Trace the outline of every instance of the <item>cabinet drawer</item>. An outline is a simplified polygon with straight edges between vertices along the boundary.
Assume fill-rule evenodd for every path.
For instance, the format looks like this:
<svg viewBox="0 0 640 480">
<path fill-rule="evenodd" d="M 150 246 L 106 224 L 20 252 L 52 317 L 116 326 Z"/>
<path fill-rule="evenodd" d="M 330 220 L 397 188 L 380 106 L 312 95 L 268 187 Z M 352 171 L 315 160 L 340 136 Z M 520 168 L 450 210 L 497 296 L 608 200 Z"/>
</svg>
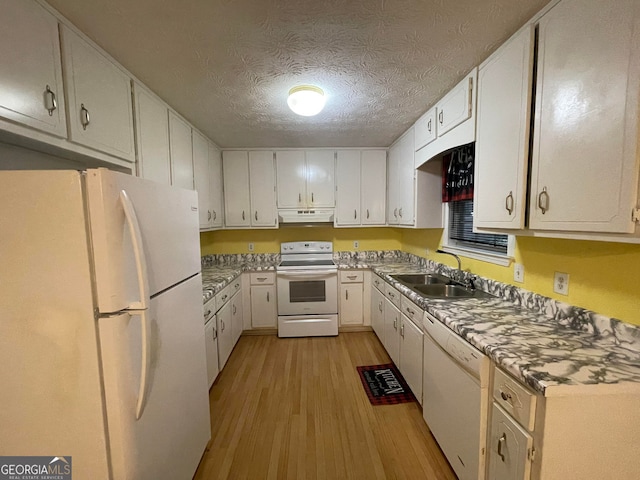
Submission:
<svg viewBox="0 0 640 480">
<path fill-rule="evenodd" d="M 385 295 L 398 309 L 401 308 L 401 296 L 400 292 L 390 285 L 385 283 Z"/>
<path fill-rule="evenodd" d="M 206 323 L 215 313 L 217 311 L 216 306 L 216 298 L 214 295 L 214 297 L 207 301 L 204 305 L 204 322 Z"/>
<path fill-rule="evenodd" d="M 230 288 L 230 296 L 232 297 L 239 291 L 240 291 L 242 283 L 241 282 L 241 277 L 239 276 L 233 280 L 229 286 Z"/>
<path fill-rule="evenodd" d="M 250 273 L 250 285 L 273 285 L 275 282 L 275 273 L 271 272 L 260 272 L 256 273 Z"/>
<path fill-rule="evenodd" d="M 340 283 L 363 283 L 363 271 L 340 271 Z"/>
<path fill-rule="evenodd" d="M 524 427 L 533 432 L 535 417 L 536 400 L 537 396 L 497 367 L 495 371 L 493 386 L 493 396 L 496 402 Z"/>
<path fill-rule="evenodd" d="M 380 277 L 378 275 L 374 275 L 373 278 L 373 284 L 380 292 L 384 294 L 385 292 L 385 286 L 386 282 Z"/>
<path fill-rule="evenodd" d="M 421 325 L 423 313 L 423 310 L 421 309 L 409 299 L 403 295 L 401 298 L 401 312 L 410 319 L 417 325 Z"/>
<path fill-rule="evenodd" d="M 230 300 L 234 292 L 232 289 L 232 284 L 229 284 L 222 289 L 215 297 L 215 301 L 216 309 L 219 310 Z"/>
</svg>

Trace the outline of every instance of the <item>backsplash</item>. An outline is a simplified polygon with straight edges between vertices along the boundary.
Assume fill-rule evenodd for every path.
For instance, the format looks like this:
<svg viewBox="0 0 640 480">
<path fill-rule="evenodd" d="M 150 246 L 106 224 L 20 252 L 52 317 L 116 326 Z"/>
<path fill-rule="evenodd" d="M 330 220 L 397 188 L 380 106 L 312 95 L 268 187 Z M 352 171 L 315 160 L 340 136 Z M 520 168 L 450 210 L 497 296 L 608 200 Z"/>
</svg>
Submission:
<svg viewBox="0 0 640 480">
<path fill-rule="evenodd" d="M 246 264 L 266 264 L 277 265 L 280 261 L 280 253 L 266 253 L 246 254 L 242 254 L 222 254 L 208 255 L 201 257 L 201 267 L 209 267 L 215 265 Z"/>
</svg>

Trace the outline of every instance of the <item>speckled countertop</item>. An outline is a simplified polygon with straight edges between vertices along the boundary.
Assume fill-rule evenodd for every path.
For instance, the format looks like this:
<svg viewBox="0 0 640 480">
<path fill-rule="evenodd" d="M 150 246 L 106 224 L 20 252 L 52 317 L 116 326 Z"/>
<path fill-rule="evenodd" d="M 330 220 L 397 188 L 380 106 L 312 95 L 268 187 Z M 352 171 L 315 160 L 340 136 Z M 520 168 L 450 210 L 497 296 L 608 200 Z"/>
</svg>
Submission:
<svg viewBox="0 0 640 480">
<path fill-rule="evenodd" d="M 590 393 L 640 392 L 640 328 L 581 308 L 575 307 L 505 284 L 484 278 L 477 278 L 477 287 L 496 296 L 487 298 L 435 299 L 422 297 L 389 276 L 404 273 L 434 272 L 450 276 L 451 269 L 444 265 L 400 252 L 340 252 L 334 259 L 340 269 L 371 269 L 385 280 L 468 342 L 486 354 L 500 367 L 536 391 L 546 396 L 573 394 L 582 389 Z M 203 267 L 204 300 L 210 298 L 244 271 L 275 270 L 278 258 L 253 258 L 234 263 Z"/>
</svg>

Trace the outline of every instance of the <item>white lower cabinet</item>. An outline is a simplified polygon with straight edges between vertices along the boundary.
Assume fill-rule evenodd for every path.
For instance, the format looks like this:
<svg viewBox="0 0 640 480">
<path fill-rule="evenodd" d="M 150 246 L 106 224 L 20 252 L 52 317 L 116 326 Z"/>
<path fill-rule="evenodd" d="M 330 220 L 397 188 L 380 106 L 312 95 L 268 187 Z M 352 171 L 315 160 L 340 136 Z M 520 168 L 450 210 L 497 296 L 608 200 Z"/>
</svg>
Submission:
<svg viewBox="0 0 640 480">
<path fill-rule="evenodd" d="M 384 311 L 385 299 L 383 293 L 374 286 L 371 289 L 371 325 L 373 330 L 383 344 L 384 346 Z M 376 279 L 378 277 L 374 277 L 374 284 Z"/>
<path fill-rule="evenodd" d="M 218 312 L 216 316 L 218 339 L 218 349 L 219 367 L 221 371 L 224 368 L 233 348 L 232 317 L 232 304 L 228 301 Z"/>
<path fill-rule="evenodd" d="M 492 410 L 492 417 L 489 442 L 489 457 L 488 478 L 492 480 L 526 480 L 530 478 L 531 464 L 529 453 L 532 447 L 533 439 L 530 434 L 494 403 Z"/>
<path fill-rule="evenodd" d="M 218 350 L 217 329 L 215 315 L 205 326 L 205 346 L 206 350 L 207 372 L 209 389 L 212 386 L 219 372 L 218 363 Z"/>
<path fill-rule="evenodd" d="M 363 313 L 364 286 L 363 283 L 364 276 L 362 271 L 340 271 L 340 288 L 339 315 L 341 326 L 362 325 L 364 320 Z"/>
<path fill-rule="evenodd" d="M 235 346 L 241 335 L 243 330 L 243 311 L 242 296 L 240 291 L 237 291 L 234 295 L 231 300 L 232 329 L 232 333 L 233 345 Z"/>
<path fill-rule="evenodd" d="M 420 404 L 422 404 L 423 361 L 423 334 L 422 329 L 411 321 L 406 315 L 401 314 L 400 339 L 400 362 L 399 367 L 403 376 L 414 395 Z"/>
<path fill-rule="evenodd" d="M 275 274 L 271 272 L 259 272 L 250 274 L 251 318 L 251 328 L 277 328 L 277 300 L 275 278 Z"/>
<path fill-rule="evenodd" d="M 384 314 L 384 340 L 383 344 L 386 350 L 394 364 L 399 365 L 400 361 L 400 338 L 399 333 L 401 318 L 400 310 L 387 298 L 385 299 Z"/>
</svg>

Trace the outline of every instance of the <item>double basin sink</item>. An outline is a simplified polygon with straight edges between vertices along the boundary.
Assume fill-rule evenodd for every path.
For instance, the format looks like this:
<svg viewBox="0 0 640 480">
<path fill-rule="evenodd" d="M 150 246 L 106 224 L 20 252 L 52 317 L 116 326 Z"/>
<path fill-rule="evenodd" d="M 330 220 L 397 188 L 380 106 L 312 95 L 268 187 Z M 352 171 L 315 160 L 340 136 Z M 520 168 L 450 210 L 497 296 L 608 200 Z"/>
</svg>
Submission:
<svg viewBox="0 0 640 480">
<path fill-rule="evenodd" d="M 432 273 L 430 274 L 405 274 L 391 275 L 392 278 L 406 286 L 418 294 L 424 297 L 435 298 L 446 298 L 450 299 L 461 298 L 482 298 L 491 297 L 491 295 L 483 291 L 467 287 L 444 276 Z"/>
</svg>

